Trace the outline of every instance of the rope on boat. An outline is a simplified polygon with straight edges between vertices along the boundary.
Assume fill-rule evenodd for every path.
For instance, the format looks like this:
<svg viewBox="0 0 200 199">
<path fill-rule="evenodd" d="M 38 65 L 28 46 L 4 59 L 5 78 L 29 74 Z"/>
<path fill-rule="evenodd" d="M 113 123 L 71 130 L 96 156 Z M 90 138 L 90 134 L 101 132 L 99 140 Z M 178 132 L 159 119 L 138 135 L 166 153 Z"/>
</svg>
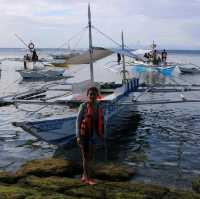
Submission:
<svg viewBox="0 0 200 199">
<path fill-rule="evenodd" d="M 97 28 L 98 27 L 92 26 L 92 28 L 98 32 L 98 33 L 102 35 L 106 38 L 114 43 L 121 48 L 121 43 L 119 43 L 111 38 L 111 37 Z M 131 50 L 128 46 L 124 45 L 127 49 L 131 51 Z"/>
<path fill-rule="evenodd" d="M 105 37 L 109 40 L 116 44 L 117 46 L 121 47 L 121 44 L 112 39 L 111 37 L 104 33 L 94 26 L 92 26 L 92 28 Z"/>
<path fill-rule="evenodd" d="M 79 31 L 79 32 L 75 34 L 71 37 L 69 38 L 67 43 L 66 42 L 59 47 L 57 48 L 62 48 L 63 47 L 67 44 L 69 45 L 71 40 L 72 40 L 77 37 L 87 29 L 87 27 L 84 27 L 84 28 Z"/>
<path fill-rule="evenodd" d="M 19 41 L 21 41 L 21 43 L 23 43 L 28 49 L 28 46 L 24 40 L 18 35 L 15 33 L 14 35 L 16 36 Z"/>
<path fill-rule="evenodd" d="M 148 93 L 153 87 L 153 86 L 149 88 L 148 88 L 144 91 L 145 92 L 141 94 L 136 97 L 135 100 L 133 97 L 132 101 L 136 101 L 141 97 Z"/>
</svg>

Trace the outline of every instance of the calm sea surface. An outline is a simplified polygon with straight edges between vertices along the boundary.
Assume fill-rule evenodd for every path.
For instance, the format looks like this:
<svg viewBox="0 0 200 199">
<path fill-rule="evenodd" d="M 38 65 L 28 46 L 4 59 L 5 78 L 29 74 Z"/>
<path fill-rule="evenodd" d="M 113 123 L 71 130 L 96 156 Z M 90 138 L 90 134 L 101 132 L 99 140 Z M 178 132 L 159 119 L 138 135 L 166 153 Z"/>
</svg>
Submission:
<svg viewBox="0 0 200 199">
<path fill-rule="evenodd" d="M 146 105 L 136 107 L 132 118 L 124 118 L 125 127 L 123 127 L 117 131 L 115 136 L 108 148 L 107 156 L 110 161 L 122 161 L 137 168 L 138 172 L 134 179 L 140 181 L 177 187 L 187 189 L 191 187 L 191 181 L 200 175 L 200 103 L 184 103 L 182 104 L 160 105 Z M 67 107 L 58 107 L 60 106 L 47 107 L 38 112 L 29 112 L 39 109 L 39 106 L 29 105 L 20 105 L 18 106 L 0 107 L 0 169 L 14 170 L 28 160 L 52 156 L 55 154 L 61 154 L 54 147 L 42 142 L 37 142 L 32 145 L 26 144 L 36 139 L 21 129 L 12 126 L 11 122 L 18 121 L 23 121 L 29 119 L 36 119 L 48 117 L 54 114 L 61 115 L 67 115 Z M 0 96 L 4 96 L 15 93 L 42 86 L 44 82 L 25 83 L 21 82 L 21 77 L 15 70 L 23 67 L 22 63 L 17 61 L 3 61 L 0 65 L 2 69 L 0 83 Z M 161 83 L 200 84 L 200 75 L 181 75 L 177 67 L 171 76 L 165 77 L 157 72 L 139 71 L 133 71 L 132 76 L 140 77 L 141 81 L 148 82 Z M 120 81 L 120 75 L 116 66 L 109 68 L 108 67 L 115 64 L 116 56 L 113 55 L 95 63 L 95 79 L 98 81 Z M 169 61 L 187 63 L 191 62 L 200 66 L 200 51 L 183 51 L 169 51 Z M 89 78 L 88 65 L 80 65 L 78 66 L 71 66 L 65 73 L 73 73 L 74 77 L 71 81 L 81 81 Z M 181 99 L 180 93 L 157 93 L 155 94 L 148 94 L 141 96 L 140 100 L 171 99 Z M 24 54 L 24 49 L 0 49 L 0 59 L 7 58 L 22 58 Z M 45 58 L 49 58 L 49 54 L 58 51 L 55 49 L 44 49 L 39 51 L 39 56 Z M 188 92 L 183 95 L 189 99 L 199 99 L 200 92 Z"/>
</svg>

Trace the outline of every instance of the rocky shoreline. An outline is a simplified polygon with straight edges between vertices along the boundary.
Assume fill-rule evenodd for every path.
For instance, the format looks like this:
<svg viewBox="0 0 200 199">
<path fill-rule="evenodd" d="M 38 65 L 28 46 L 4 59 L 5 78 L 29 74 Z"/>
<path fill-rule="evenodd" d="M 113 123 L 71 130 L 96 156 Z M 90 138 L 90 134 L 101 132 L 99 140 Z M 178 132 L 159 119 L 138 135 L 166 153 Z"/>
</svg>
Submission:
<svg viewBox="0 0 200 199">
<path fill-rule="evenodd" d="M 193 183 L 193 191 L 183 191 L 155 185 L 146 184 L 130 181 L 131 177 L 135 175 L 136 170 L 126 165 L 114 164 L 115 163 L 99 164 L 91 164 L 91 176 L 98 182 L 97 185 L 91 186 L 83 184 L 80 180 L 81 167 L 80 163 L 67 160 L 50 158 L 52 159 L 34 160 L 26 163 L 14 173 L 0 172 L 0 199 L 87 199 L 91 198 L 106 199 L 176 199 L 200 199 L 200 180 L 195 180 Z"/>
</svg>

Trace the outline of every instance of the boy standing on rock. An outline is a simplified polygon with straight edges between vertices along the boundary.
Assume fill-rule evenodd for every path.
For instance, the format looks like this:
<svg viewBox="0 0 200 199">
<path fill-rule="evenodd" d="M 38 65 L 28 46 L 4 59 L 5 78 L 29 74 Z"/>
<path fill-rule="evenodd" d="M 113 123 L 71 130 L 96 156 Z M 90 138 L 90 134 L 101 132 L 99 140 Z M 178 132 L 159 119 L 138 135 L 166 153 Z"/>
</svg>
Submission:
<svg viewBox="0 0 200 199">
<path fill-rule="evenodd" d="M 95 144 L 94 141 L 94 135 L 97 134 L 99 138 L 103 139 L 104 128 L 103 119 L 103 112 L 101 107 L 97 99 L 99 96 L 99 92 L 97 88 L 95 87 L 90 87 L 87 92 L 88 100 L 80 106 L 79 112 L 77 117 L 76 128 L 76 132 L 77 142 L 81 150 L 83 169 L 82 179 L 81 177 L 82 182 L 91 185 L 95 185 L 96 183 L 95 181 L 89 178 L 88 173 L 88 163 L 91 158 L 91 153 L 90 146 Z"/>
</svg>

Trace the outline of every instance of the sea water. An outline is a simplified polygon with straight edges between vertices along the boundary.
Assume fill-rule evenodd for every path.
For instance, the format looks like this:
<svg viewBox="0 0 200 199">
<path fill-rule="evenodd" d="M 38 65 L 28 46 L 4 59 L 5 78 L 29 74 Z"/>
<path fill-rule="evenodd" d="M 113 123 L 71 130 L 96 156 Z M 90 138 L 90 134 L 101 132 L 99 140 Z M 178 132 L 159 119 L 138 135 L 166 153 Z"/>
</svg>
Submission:
<svg viewBox="0 0 200 199">
<path fill-rule="evenodd" d="M 132 117 L 124 118 L 125 126 L 118 130 L 111 140 L 107 152 L 107 157 L 109 161 L 123 162 L 137 168 L 137 175 L 132 179 L 139 181 L 183 188 L 191 188 L 191 183 L 194 178 L 200 174 L 200 103 L 183 103 L 181 104 L 149 105 L 141 105 L 136 107 Z M 40 111 L 34 111 L 42 107 L 34 105 L 14 105 L 0 108 L 0 169 L 4 169 L 13 171 L 28 160 L 54 156 L 55 154 L 59 154 L 56 148 L 43 142 L 38 142 L 31 144 L 36 139 L 21 129 L 13 126 L 11 122 L 20 121 L 33 120 L 43 118 L 47 118 L 52 115 L 60 115 L 67 116 L 67 107 L 54 106 L 52 107 L 48 106 Z M 24 83 L 16 69 L 23 69 L 23 63 L 8 59 L 3 61 L 0 66 L 2 70 L 0 82 L 0 96 L 4 96 L 40 87 L 46 84 L 45 82 Z M 129 76 L 139 77 L 141 82 L 151 83 L 200 84 L 200 74 L 188 75 L 182 75 L 177 67 L 170 76 L 165 76 L 157 72 L 146 71 L 144 68 L 138 71 L 133 72 L 131 64 L 128 66 Z M 112 55 L 104 59 L 94 63 L 95 80 L 100 81 L 112 81 L 121 82 L 121 77 L 120 72 L 121 68 L 116 63 L 116 56 Z M 169 61 L 184 63 L 192 63 L 200 65 L 200 51 L 186 51 L 168 51 L 168 57 Z M 73 74 L 74 78 L 69 81 L 76 82 L 88 79 L 90 77 L 88 65 L 79 65 L 77 66 L 71 66 L 66 69 L 66 74 Z M 148 93 L 141 96 L 138 100 L 149 100 L 166 99 L 181 100 L 180 93 Z M 25 51 L 22 49 L 0 49 L 0 59 L 7 58 L 19 58 L 23 57 Z M 48 59 L 50 58 L 49 54 L 57 52 L 57 49 L 43 49 L 39 51 L 39 56 Z M 182 94 L 186 99 L 199 99 L 200 95 L 199 92 L 187 92 Z"/>
</svg>

